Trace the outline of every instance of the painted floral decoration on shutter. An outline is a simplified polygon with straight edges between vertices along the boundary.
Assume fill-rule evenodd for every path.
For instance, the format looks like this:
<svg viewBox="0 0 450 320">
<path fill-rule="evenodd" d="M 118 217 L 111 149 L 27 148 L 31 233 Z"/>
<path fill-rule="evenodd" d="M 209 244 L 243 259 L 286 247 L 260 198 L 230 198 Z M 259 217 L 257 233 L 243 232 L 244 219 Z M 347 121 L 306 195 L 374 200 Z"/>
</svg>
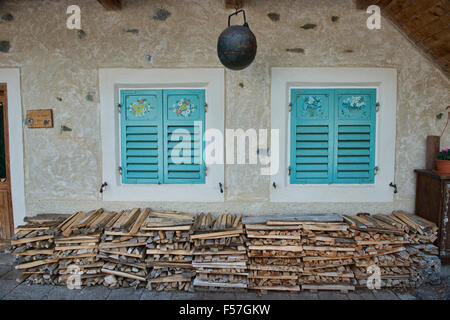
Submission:
<svg viewBox="0 0 450 320">
<path fill-rule="evenodd" d="M 173 105 L 173 111 L 179 116 L 185 117 L 186 118 L 191 116 L 192 115 L 190 114 L 196 110 L 196 106 L 190 102 L 191 101 L 186 99 L 182 99 L 177 102 L 177 103 Z"/>
<path fill-rule="evenodd" d="M 320 97 L 314 96 L 309 96 L 304 98 L 304 104 L 302 105 L 302 109 L 299 114 L 303 117 L 312 118 L 324 118 L 324 112 L 322 102 Z"/>
<path fill-rule="evenodd" d="M 146 100 L 144 99 L 139 99 L 138 102 L 131 104 L 129 108 L 129 111 L 138 117 L 143 117 L 145 113 L 149 112 L 151 111 L 151 107 L 150 105 L 145 103 Z"/>
<path fill-rule="evenodd" d="M 346 98 L 342 103 L 341 114 L 344 118 L 357 118 L 368 119 L 369 117 L 368 110 L 364 97 L 360 96 L 354 96 Z"/>
</svg>

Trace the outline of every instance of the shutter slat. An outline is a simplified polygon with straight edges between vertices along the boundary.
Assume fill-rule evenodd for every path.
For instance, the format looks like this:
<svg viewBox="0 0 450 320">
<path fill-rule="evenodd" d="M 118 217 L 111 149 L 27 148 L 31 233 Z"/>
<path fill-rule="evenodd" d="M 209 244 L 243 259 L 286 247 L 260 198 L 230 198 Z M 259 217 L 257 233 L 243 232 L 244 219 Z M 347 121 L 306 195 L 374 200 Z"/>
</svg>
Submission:
<svg viewBox="0 0 450 320">
<path fill-rule="evenodd" d="M 297 141 L 328 141 L 328 134 L 297 134 L 296 139 L 297 137 Z"/>
<path fill-rule="evenodd" d="M 158 167 L 157 165 L 143 164 L 128 164 L 127 169 L 129 172 L 132 171 L 158 171 Z"/>
<path fill-rule="evenodd" d="M 130 156 L 158 156 L 158 154 L 159 154 L 157 149 L 147 149 L 149 150 L 143 149 L 127 149 L 127 155 Z"/>
<path fill-rule="evenodd" d="M 308 157 L 302 156 L 304 157 L 298 157 L 297 155 L 296 159 L 296 163 L 298 164 L 302 164 L 321 163 L 328 163 L 328 158 L 327 156 L 323 157 Z"/>
<path fill-rule="evenodd" d="M 338 163 L 368 163 L 370 162 L 370 158 L 368 156 L 366 157 L 347 156 L 341 156 L 339 157 L 338 158 Z M 366 151 L 368 151 L 367 149 Z"/>
<path fill-rule="evenodd" d="M 141 178 L 145 178 L 150 179 L 148 178 L 154 179 L 158 178 L 158 173 L 156 172 L 144 172 L 128 171 L 127 174 L 129 178 L 133 178 L 137 179 Z"/>
<path fill-rule="evenodd" d="M 143 157 L 145 156 L 140 157 L 128 156 L 127 159 L 127 163 L 130 164 L 138 164 L 142 163 L 151 164 L 157 164 L 158 162 L 158 158 L 156 157 Z"/>
<path fill-rule="evenodd" d="M 127 148 L 132 149 L 158 149 L 158 143 L 154 142 L 127 142 L 126 144 Z"/>
<path fill-rule="evenodd" d="M 126 138 L 128 142 L 129 141 L 145 141 L 154 142 L 158 141 L 158 136 L 155 134 L 127 134 Z"/>
</svg>

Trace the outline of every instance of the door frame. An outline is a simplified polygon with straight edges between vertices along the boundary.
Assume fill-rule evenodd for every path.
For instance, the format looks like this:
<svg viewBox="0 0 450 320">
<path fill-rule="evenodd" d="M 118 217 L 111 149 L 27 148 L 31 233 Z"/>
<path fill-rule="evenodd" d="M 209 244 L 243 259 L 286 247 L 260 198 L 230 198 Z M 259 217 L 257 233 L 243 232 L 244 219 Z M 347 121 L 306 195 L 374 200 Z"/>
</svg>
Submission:
<svg viewBox="0 0 450 320">
<path fill-rule="evenodd" d="M 24 174 L 24 155 L 23 132 L 23 115 L 21 99 L 20 68 L 0 68 L 0 83 L 7 83 L 8 113 L 9 142 L 10 150 L 10 173 L 11 193 L 13 212 L 14 227 L 23 224 L 26 214 L 25 197 Z"/>
</svg>

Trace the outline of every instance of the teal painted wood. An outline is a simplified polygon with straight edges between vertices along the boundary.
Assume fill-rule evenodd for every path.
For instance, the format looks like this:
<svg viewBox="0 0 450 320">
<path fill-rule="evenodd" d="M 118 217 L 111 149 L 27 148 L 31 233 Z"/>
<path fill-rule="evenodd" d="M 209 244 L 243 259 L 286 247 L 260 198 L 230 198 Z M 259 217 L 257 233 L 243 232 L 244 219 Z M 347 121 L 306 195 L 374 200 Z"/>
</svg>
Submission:
<svg viewBox="0 0 450 320">
<path fill-rule="evenodd" d="M 291 170 L 290 179 L 290 183 L 309 184 L 332 183 L 333 164 L 334 136 L 334 119 L 335 115 L 333 90 L 325 89 L 292 89 L 291 92 L 291 133 L 290 166 Z"/>
<path fill-rule="evenodd" d="M 164 134 L 164 183 L 200 183 L 205 183 L 205 167 L 203 154 L 204 146 L 203 136 L 205 123 L 205 90 L 192 89 L 186 90 L 177 90 L 163 90 L 163 112 Z"/>
<path fill-rule="evenodd" d="M 349 183 L 370 184 L 374 183 L 375 157 L 376 121 L 376 89 L 337 89 L 334 91 L 336 104 L 335 137 L 334 162 L 336 168 L 333 179 L 333 183 Z"/>
<path fill-rule="evenodd" d="M 163 183 L 163 134 L 162 115 L 163 111 L 162 104 L 162 90 L 120 90 L 120 102 L 121 106 L 120 121 L 122 183 L 132 184 L 147 183 Z"/>
</svg>

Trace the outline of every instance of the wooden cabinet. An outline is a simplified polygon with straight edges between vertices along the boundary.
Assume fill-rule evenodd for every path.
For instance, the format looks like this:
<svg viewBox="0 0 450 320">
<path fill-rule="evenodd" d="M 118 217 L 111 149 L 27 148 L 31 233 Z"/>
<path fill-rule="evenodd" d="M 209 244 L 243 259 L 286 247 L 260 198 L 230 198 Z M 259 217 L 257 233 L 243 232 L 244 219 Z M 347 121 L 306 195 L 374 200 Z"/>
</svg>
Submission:
<svg viewBox="0 0 450 320">
<path fill-rule="evenodd" d="M 450 202 L 450 176 L 441 176 L 434 173 L 430 170 L 415 170 L 417 177 L 416 192 L 415 213 L 420 216 L 437 224 L 439 229 L 438 236 L 437 245 L 439 248 L 440 256 L 443 263 L 450 263 L 450 226 L 449 222 Z"/>
</svg>

